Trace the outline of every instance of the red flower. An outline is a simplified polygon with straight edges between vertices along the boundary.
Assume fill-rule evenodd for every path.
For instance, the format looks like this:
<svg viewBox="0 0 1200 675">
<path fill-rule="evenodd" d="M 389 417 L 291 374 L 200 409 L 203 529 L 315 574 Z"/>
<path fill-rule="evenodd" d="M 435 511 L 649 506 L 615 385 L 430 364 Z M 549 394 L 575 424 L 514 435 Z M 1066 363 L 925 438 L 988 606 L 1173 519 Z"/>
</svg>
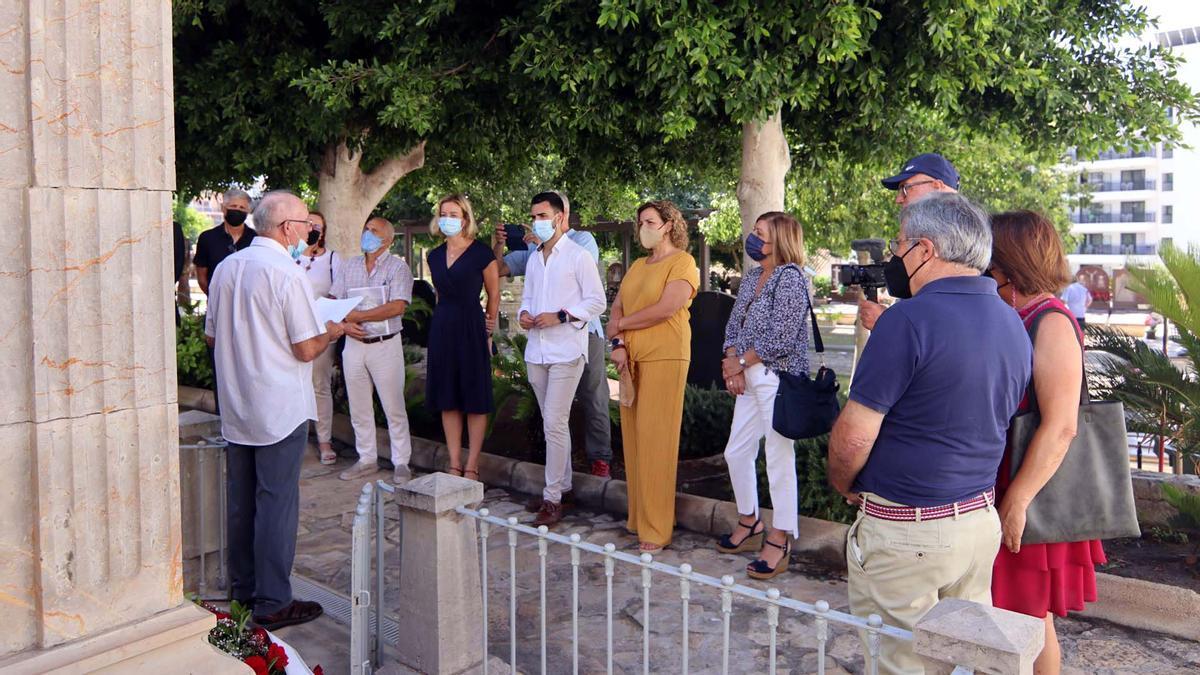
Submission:
<svg viewBox="0 0 1200 675">
<path fill-rule="evenodd" d="M 260 642 L 261 644 L 266 645 L 270 642 L 269 637 L 265 629 L 257 627 L 252 630 L 252 637 Z"/>
<path fill-rule="evenodd" d="M 313 675 L 324 675 L 322 667 L 318 664 L 313 670 Z"/>
<path fill-rule="evenodd" d="M 268 648 L 266 658 L 272 669 L 277 669 L 282 671 L 288 663 L 288 658 L 284 649 L 278 644 L 272 643 Z"/>
<path fill-rule="evenodd" d="M 232 617 L 227 613 L 216 611 L 215 614 L 218 621 L 225 619 L 229 619 Z"/>
<path fill-rule="evenodd" d="M 266 660 L 262 657 L 257 655 L 248 657 L 244 661 L 244 663 L 252 668 L 256 675 L 269 675 L 268 665 Z"/>
</svg>

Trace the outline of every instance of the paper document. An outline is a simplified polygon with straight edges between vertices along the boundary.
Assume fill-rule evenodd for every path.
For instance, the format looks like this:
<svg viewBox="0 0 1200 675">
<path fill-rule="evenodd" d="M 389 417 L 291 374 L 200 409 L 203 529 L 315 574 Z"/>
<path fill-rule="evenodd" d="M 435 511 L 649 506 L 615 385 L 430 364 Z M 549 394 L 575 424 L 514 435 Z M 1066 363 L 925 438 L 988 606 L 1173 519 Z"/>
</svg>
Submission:
<svg viewBox="0 0 1200 675">
<path fill-rule="evenodd" d="M 318 298 L 315 303 L 322 326 L 326 322 L 341 322 L 349 312 L 362 302 L 362 297 L 352 297 L 342 300 L 338 300 L 327 298 Z"/>
<path fill-rule="evenodd" d="M 388 287 L 384 286 L 349 288 L 347 292 L 348 297 L 357 299 L 361 301 L 361 310 L 367 311 L 388 303 L 389 299 Z M 362 328 L 368 337 L 380 337 L 388 334 L 388 320 L 383 321 L 361 322 Z"/>
</svg>

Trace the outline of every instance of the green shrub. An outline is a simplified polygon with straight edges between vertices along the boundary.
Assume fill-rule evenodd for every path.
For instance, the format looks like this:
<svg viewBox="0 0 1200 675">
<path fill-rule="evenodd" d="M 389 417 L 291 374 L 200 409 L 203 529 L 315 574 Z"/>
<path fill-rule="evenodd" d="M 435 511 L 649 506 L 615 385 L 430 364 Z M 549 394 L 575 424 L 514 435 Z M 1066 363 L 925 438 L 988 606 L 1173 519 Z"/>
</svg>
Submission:
<svg viewBox="0 0 1200 675">
<path fill-rule="evenodd" d="M 814 276 L 812 280 L 815 298 L 826 299 L 830 297 L 832 292 L 832 278 L 824 276 Z"/>
<path fill-rule="evenodd" d="M 847 504 L 844 498 L 828 484 L 827 473 L 828 435 L 816 438 L 799 440 L 795 444 L 798 491 L 798 511 L 801 515 L 843 523 L 852 523 L 858 510 Z M 757 462 L 759 498 L 763 507 L 772 508 L 764 456 L 761 452 Z"/>
<path fill-rule="evenodd" d="M 732 420 L 735 399 L 727 391 L 715 388 L 703 388 L 688 384 L 685 388 L 680 440 L 679 459 L 684 460 L 706 458 L 723 452 L 729 436 Z"/>
<path fill-rule="evenodd" d="M 177 362 L 178 384 L 206 389 L 215 389 L 212 368 L 208 356 L 204 332 L 204 315 L 197 315 L 185 312 L 182 316 L 177 332 Z"/>
</svg>

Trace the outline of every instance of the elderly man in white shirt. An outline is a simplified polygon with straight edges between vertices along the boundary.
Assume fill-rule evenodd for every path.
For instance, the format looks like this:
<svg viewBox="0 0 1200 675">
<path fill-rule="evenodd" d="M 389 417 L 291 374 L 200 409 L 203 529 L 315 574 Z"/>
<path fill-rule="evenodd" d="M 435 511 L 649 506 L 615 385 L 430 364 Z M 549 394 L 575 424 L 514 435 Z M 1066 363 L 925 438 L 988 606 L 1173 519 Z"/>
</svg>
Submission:
<svg viewBox="0 0 1200 675">
<path fill-rule="evenodd" d="M 360 243 L 363 255 L 344 262 L 329 292 L 333 298 L 362 297 L 360 305 L 346 316 L 347 338 L 342 360 L 359 462 L 339 474 L 342 480 L 358 479 L 378 472 L 375 416 L 372 392 L 377 393 L 387 420 L 391 460 L 394 467 L 394 482 L 398 484 L 410 479 L 411 440 L 405 400 L 405 361 L 401 337 L 402 317 L 412 297 L 413 277 L 407 261 L 388 252 L 395 238 L 394 226 L 382 217 L 371 217 L 364 226 Z"/>
<path fill-rule="evenodd" d="M 289 579 L 295 552 L 299 504 L 299 477 L 309 422 L 316 418 L 311 362 L 342 334 L 341 325 L 330 322 L 322 325 L 315 306 L 311 284 L 294 261 L 304 249 L 311 222 L 304 202 L 288 192 L 269 192 L 252 213 L 259 235 L 243 250 L 228 257 L 215 271 L 210 283 L 205 333 L 215 350 L 218 389 L 222 402 L 222 433 L 226 441 L 229 562 L 233 599 L 252 607 L 255 622 L 270 630 L 314 620 L 323 612 L 319 603 L 293 600 Z"/>
<path fill-rule="evenodd" d="M 562 519 L 562 494 L 572 489 L 571 442 L 569 428 L 570 407 L 588 357 L 587 323 L 605 310 L 606 298 L 598 270 L 590 254 L 564 234 L 569 228 L 562 200 L 555 192 L 544 192 L 533 197 L 530 211 L 534 234 L 541 243 L 528 263 L 519 319 L 521 327 L 530 332 L 525 354 L 528 376 L 542 412 L 546 442 L 545 486 L 542 505 L 534 521 L 534 526 L 553 526 Z"/>
</svg>

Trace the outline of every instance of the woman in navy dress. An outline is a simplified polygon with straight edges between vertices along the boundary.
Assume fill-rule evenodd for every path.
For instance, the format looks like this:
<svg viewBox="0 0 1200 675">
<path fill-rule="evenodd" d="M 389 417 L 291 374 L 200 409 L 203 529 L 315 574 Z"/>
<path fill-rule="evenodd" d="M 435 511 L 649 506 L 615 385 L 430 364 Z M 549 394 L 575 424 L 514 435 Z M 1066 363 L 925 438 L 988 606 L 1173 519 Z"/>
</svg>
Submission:
<svg viewBox="0 0 1200 675">
<path fill-rule="evenodd" d="M 426 404 L 433 411 L 440 412 L 445 436 L 450 453 L 450 473 L 479 480 L 478 461 L 487 427 L 487 416 L 494 410 L 489 338 L 496 325 L 500 299 L 498 265 L 490 248 L 475 238 L 477 227 L 469 200 L 463 194 L 445 196 L 438 204 L 436 217 L 431 225 L 431 233 L 446 240 L 428 254 L 429 269 L 438 298 L 432 315 L 428 346 L 426 382 Z M 464 469 L 461 458 L 462 436 L 464 416 L 468 430 L 469 454 Z M 479 301 L 484 288 L 487 294 L 486 317 Z"/>
</svg>

